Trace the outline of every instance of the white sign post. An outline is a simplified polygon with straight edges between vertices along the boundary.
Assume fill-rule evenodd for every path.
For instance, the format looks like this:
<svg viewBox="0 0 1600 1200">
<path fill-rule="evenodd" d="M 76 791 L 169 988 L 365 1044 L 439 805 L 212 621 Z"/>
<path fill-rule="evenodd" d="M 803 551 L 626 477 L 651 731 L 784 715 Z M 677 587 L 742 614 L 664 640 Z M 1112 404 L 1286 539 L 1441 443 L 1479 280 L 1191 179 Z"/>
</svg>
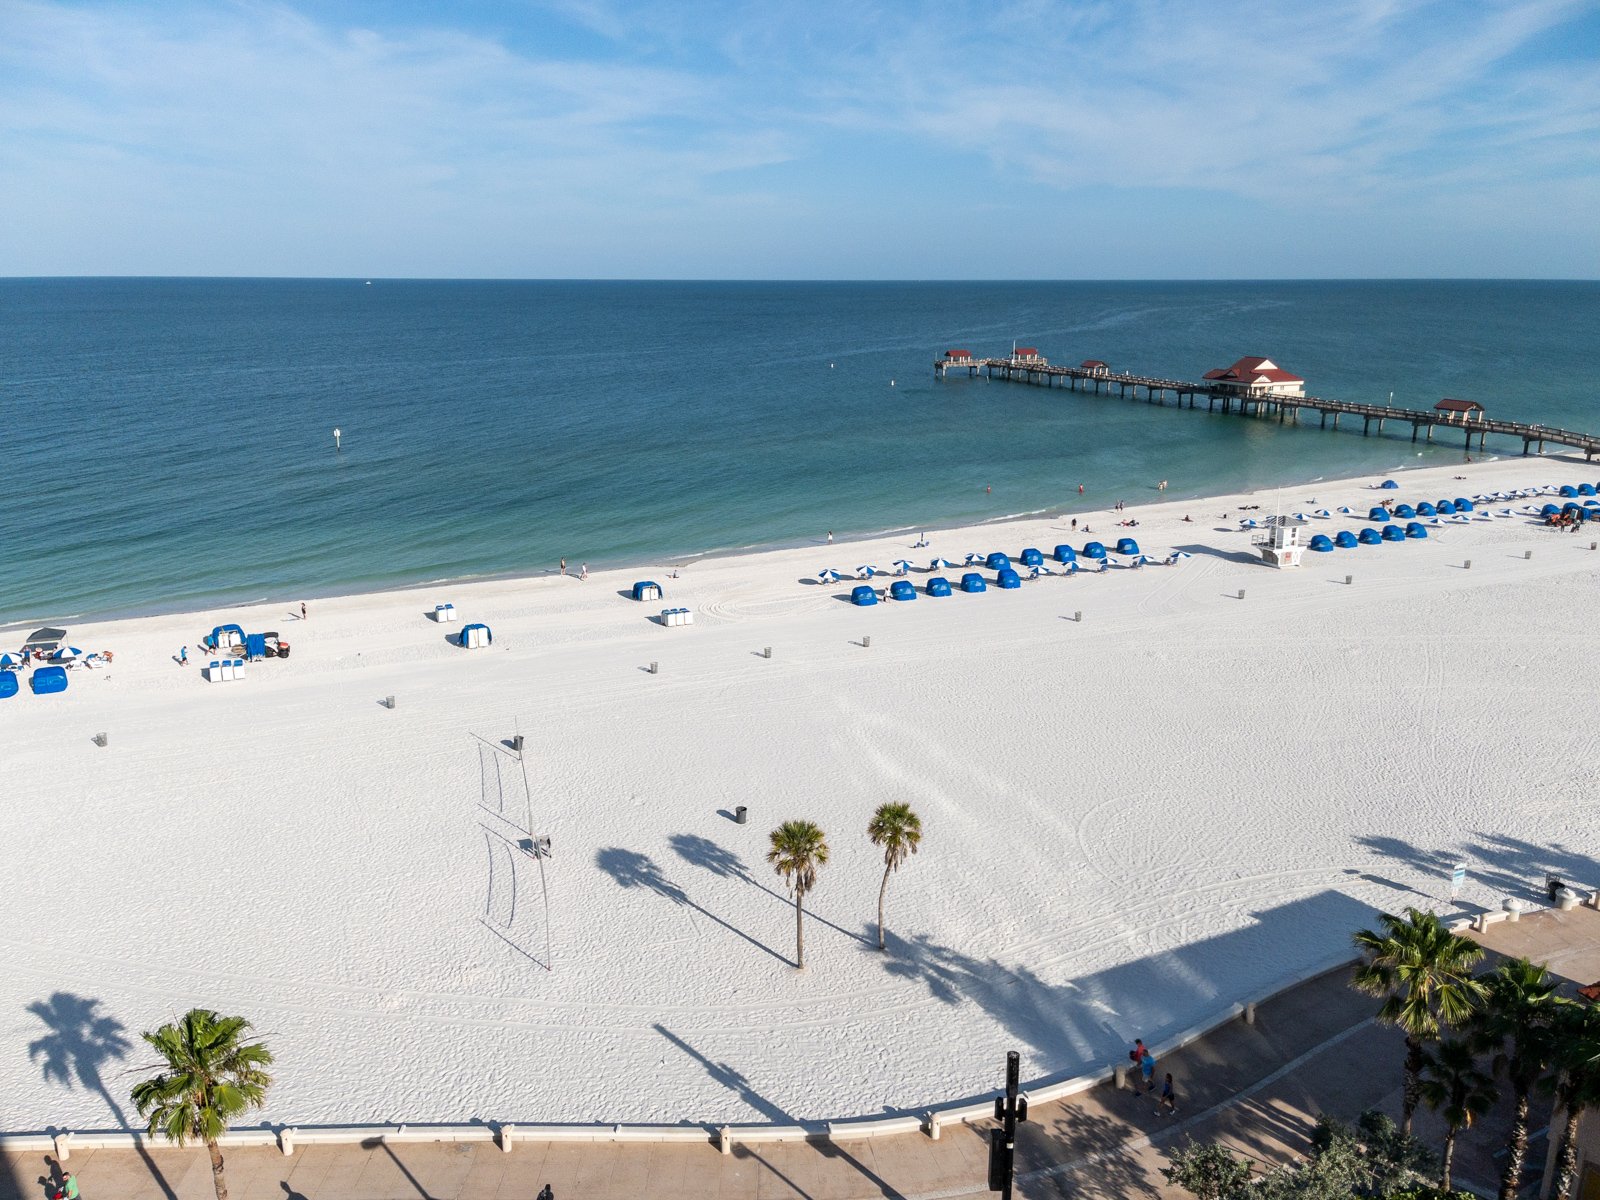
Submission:
<svg viewBox="0 0 1600 1200">
<path fill-rule="evenodd" d="M 1459 863 L 1454 866 L 1451 875 L 1451 900 L 1458 899 L 1466 878 L 1466 864 Z"/>
</svg>

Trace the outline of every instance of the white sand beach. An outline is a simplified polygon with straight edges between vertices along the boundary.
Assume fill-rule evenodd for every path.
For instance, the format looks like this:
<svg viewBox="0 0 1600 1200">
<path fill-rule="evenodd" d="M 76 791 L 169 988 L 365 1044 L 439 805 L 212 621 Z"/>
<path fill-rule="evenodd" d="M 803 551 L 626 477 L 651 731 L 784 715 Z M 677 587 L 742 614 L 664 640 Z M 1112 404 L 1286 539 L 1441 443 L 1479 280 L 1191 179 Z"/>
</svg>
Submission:
<svg viewBox="0 0 1600 1200">
<path fill-rule="evenodd" d="M 266 1119 L 276 1122 L 811 1120 L 924 1108 L 987 1090 L 1015 1047 L 1029 1080 L 1078 1074 L 1337 953 L 1378 908 L 1449 906 L 1449 866 L 1468 863 L 1467 904 L 1533 894 L 1547 867 L 1595 885 L 1591 802 L 1600 765 L 1589 688 L 1597 665 L 1591 535 L 1552 532 L 1524 515 L 1433 527 L 1427 540 L 1308 555 L 1300 570 L 1254 564 L 1239 505 L 1277 503 L 1264 495 L 1129 505 L 1138 529 L 1120 530 L 1104 496 L 1067 510 L 1106 544 L 1130 532 L 1152 556 L 1188 548 L 1180 565 L 1027 581 L 1020 590 L 855 608 L 816 571 L 912 558 L 919 592 L 928 558 L 1089 540 L 1050 518 L 931 534 L 931 549 L 910 551 L 907 537 L 729 557 L 670 568 L 444 586 L 314 601 L 304 623 L 281 604 L 70 627 L 72 645 L 117 652 L 111 668 L 73 671 L 68 693 L 0 700 L 8 784 L 0 872 L 8 887 L 0 941 L 0 1129 L 109 1128 L 134 1118 L 126 1094 L 148 1060 L 136 1035 L 194 1004 L 249 1016 L 279 1056 Z M 1284 490 L 1283 511 L 1352 506 L 1359 516 L 1313 522 L 1312 533 L 1358 528 L 1381 495 L 1405 502 L 1600 479 L 1600 465 L 1520 459 L 1401 473 L 1399 492 L 1375 493 L 1370 478 Z M 817 821 L 833 848 L 808 907 L 806 971 L 792 970 L 794 909 L 764 858 L 768 831 L 788 817 Z M 890 882 L 888 954 L 874 948 L 881 859 L 864 835 L 871 810 L 886 799 L 911 802 L 925 821 L 922 851 Z M 195 640 L 222 621 L 281 632 L 294 651 L 221 685 L 201 681 Z M 494 630 L 492 648 L 462 651 L 427 614 L 441 601 Z M 552 838 L 544 885 L 517 842 L 530 832 Z M 664 603 L 636 603 L 619 593 L 646 576 L 668 588 Z M 691 607 L 695 625 L 667 630 L 649 619 L 665 605 Z M 503 743 L 524 734 L 527 775 Z"/>
</svg>

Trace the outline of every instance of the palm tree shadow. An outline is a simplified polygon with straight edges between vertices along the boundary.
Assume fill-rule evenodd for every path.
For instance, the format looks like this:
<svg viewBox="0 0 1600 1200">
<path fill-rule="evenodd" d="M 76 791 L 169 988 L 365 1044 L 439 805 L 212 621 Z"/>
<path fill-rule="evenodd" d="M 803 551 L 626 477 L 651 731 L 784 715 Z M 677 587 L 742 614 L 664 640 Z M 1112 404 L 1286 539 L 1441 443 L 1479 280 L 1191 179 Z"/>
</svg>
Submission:
<svg viewBox="0 0 1600 1200">
<path fill-rule="evenodd" d="M 669 844 L 675 853 L 691 864 L 702 867 L 721 877 L 735 879 L 748 883 L 787 905 L 793 905 L 793 897 L 783 895 L 764 884 L 752 874 L 737 854 L 703 836 L 688 834 L 674 834 L 669 839 Z M 820 916 L 811 909 L 806 907 L 805 912 L 811 919 L 861 943 L 871 945 L 871 938 L 838 925 Z"/>
<path fill-rule="evenodd" d="M 101 1070 L 107 1063 L 124 1058 L 131 1048 L 124 1024 L 101 1011 L 101 1001 L 59 991 L 26 1006 L 26 1011 L 44 1023 L 48 1031 L 28 1044 L 29 1061 L 40 1063 L 44 1080 L 71 1089 L 78 1086 L 98 1094 L 109 1107 L 118 1130 L 131 1130 L 127 1117 L 105 1083 Z M 177 1195 L 142 1144 L 137 1152 L 167 1200 L 177 1200 Z"/>
<path fill-rule="evenodd" d="M 607 847 L 596 852 L 596 864 L 623 888 L 642 887 L 665 897 L 674 903 L 690 908 L 783 963 L 788 964 L 789 959 L 691 899 L 679 885 L 665 877 L 653 859 L 641 853 L 617 847 Z"/>
</svg>

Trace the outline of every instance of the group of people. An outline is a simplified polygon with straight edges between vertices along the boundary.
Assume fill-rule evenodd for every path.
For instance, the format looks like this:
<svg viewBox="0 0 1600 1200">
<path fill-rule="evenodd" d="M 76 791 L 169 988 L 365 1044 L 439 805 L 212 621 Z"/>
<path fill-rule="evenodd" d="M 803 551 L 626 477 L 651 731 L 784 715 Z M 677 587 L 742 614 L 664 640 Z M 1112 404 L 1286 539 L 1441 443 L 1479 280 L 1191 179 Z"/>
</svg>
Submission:
<svg viewBox="0 0 1600 1200">
<path fill-rule="evenodd" d="M 1574 510 L 1567 510 L 1551 515 L 1547 520 L 1547 524 L 1553 528 L 1564 529 L 1570 532 L 1574 532 L 1585 523 L 1588 518 L 1588 513 L 1581 508 Z"/>
<path fill-rule="evenodd" d="M 1139 1074 L 1132 1085 L 1136 1094 L 1148 1095 L 1155 1091 L 1155 1076 L 1156 1060 L 1154 1055 L 1145 1045 L 1142 1039 L 1136 1039 L 1133 1047 L 1129 1052 L 1129 1059 Z M 1177 1111 L 1173 1075 L 1166 1072 L 1155 1114 L 1159 1115 L 1163 1110 L 1174 1116 Z"/>
<path fill-rule="evenodd" d="M 582 563 L 577 578 L 581 580 L 587 580 L 588 576 L 587 563 Z M 562 576 L 568 576 L 568 566 L 565 558 L 561 558 L 559 566 L 559 571 Z"/>
</svg>

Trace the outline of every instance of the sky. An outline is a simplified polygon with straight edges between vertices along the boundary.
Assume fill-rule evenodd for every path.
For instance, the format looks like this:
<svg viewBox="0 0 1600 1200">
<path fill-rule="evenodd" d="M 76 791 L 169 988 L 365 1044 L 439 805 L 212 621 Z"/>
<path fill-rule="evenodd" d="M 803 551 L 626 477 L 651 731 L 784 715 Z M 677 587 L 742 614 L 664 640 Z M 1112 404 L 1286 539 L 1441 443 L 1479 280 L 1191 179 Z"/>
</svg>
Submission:
<svg viewBox="0 0 1600 1200">
<path fill-rule="evenodd" d="M 0 1 L 0 275 L 161 275 L 520 278 L 988 279 L 1600 277 L 1600 0 L 951 0 L 762 2 L 587 0 L 328 0 L 319 4 Z"/>
</svg>

